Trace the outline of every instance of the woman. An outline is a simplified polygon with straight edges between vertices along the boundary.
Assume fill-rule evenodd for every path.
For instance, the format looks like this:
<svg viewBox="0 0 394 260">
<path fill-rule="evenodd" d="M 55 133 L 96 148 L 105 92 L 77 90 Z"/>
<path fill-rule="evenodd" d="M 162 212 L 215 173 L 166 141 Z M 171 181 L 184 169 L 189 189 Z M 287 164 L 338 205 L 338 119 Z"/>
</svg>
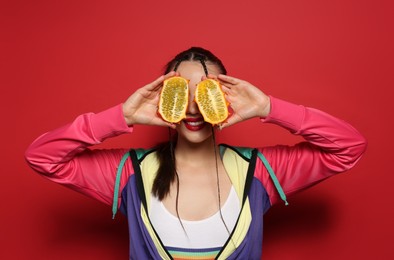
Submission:
<svg viewBox="0 0 394 260">
<path fill-rule="evenodd" d="M 194 259 L 260 259 L 262 254 L 263 214 L 274 204 L 282 199 L 286 201 L 286 196 L 317 183 L 331 176 L 349 169 L 359 160 L 366 147 L 366 140 L 350 125 L 321 111 L 296 105 L 267 95 L 248 82 L 226 75 L 226 69 L 218 58 L 205 49 L 194 47 L 179 54 L 167 64 L 166 73 L 151 83 L 137 90 L 124 103 L 97 114 L 83 114 L 70 124 L 45 134 L 35 140 L 26 152 L 27 161 L 33 169 L 50 179 L 113 206 L 114 214 L 118 208 L 128 217 L 130 240 L 130 259 Z M 212 126 L 204 122 L 196 103 L 192 101 L 196 84 L 207 77 L 214 78 L 220 81 L 227 100 L 231 105 L 232 113 L 222 128 L 256 117 L 260 118 L 263 123 L 275 124 L 303 137 L 305 141 L 293 146 L 280 145 L 255 149 L 238 148 L 225 145 L 217 147 Z M 169 141 L 150 150 L 90 150 L 89 147 L 102 142 L 108 138 L 131 132 L 138 124 L 163 126 L 174 128 L 177 132 Z M 188 79 L 191 95 L 187 110 L 187 117 L 179 124 L 174 125 L 164 121 L 157 115 L 157 106 L 163 81 L 174 76 L 179 76 Z"/>
</svg>

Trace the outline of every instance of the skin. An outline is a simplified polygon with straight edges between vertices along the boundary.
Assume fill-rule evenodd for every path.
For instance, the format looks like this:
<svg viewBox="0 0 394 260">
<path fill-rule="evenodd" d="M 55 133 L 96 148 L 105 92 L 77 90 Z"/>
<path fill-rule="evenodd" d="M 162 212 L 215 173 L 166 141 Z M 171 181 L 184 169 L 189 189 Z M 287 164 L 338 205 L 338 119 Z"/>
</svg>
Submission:
<svg viewBox="0 0 394 260">
<path fill-rule="evenodd" d="M 176 165 L 179 178 L 179 191 L 178 208 L 179 216 L 185 220 L 202 220 L 215 214 L 219 208 L 216 166 L 218 170 L 220 194 L 222 207 L 228 196 L 231 184 L 221 159 L 215 160 L 214 145 L 212 134 L 212 126 L 208 123 L 201 129 L 194 131 L 187 129 L 184 121 L 176 125 L 163 121 L 157 113 L 157 106 L 162 84 L 165 79 L 178 75 L 189 80 L 190 97 L 188 106 L 186 119 L 202 117 L 194 100 L 194 93 L 197 83 L 206 78 L 201 62 L 185 61 L 179 65 L 177 72 L 171 72 L 166 75 L 161 76 L 151 83 L 139 89 L 130 96 L 123 105 L 123 110 L 125 121 L 129 126 L 139 124 L 165 126 L 176 129 L 178 133 L 177 145 L 175 149 Z M 246 81 L 233 77 L 220 74 L 220 70 L 214 65 L 208 63 L 207 68 L 209 73 L 208 77 L 216 79 L 220 81 L 227 100 L 230 104 L 233 113 L 219 128 L 224 128 L 255 117 L 264 118 L 270 113 L 270 98 L 258 88 Z M 176 182 L 170 186 L 170 193 L 162 201 L 169 212 L 176 216 Z M 216 158 L 220 158 L 218 153 Z"/>
</svg>

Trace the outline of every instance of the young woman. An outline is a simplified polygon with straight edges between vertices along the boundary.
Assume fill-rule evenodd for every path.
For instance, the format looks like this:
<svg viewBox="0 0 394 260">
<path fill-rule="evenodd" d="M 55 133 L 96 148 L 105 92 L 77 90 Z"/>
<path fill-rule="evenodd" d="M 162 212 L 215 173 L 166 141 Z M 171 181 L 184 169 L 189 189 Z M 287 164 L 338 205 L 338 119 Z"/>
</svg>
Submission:
<svg viewBox="0 0 394 260">
<path fill-rule="evenodd" d="M 225 75 L 226 71 L 221 61 L 209 51 L 201 48 L 193 47 L 179 54 L 167 64 L 166 73 L 151 83 L 137 90 L 123 103 L 96 114 L 84 114 L 76 118 L 74 122 L 43 135 L 33 142 L 26 152 L 27 161 L 33 169 L 50 179 L 113 206 L 114 213 L 119 209 L 127 216 L 129 223 L 130 247 L 130 259 L 260 259 L 262 254 L 263 214 L 274 204 L 282 200 L 286 201 L 286 196 L 315 184 L 329 177 L 352 168 L 366 149 L 366 141 L 360 133 L 347 123 L 316 109 L 293 104 L 265 94 L 260 89 L 245 81 Z M 193 98 L 195 85 L 207 77 L 214 78 L 220 81 L 227 100 L 231 104 L 232 114 L 220 127 L 226 127 L 251 118 L 260 117 L 262 124 L 275 124 L 306 140 L 293 146 L 280 145 L 255 149 L 239 148 L 226 145 L 217 146 L 212 126 L 205 122 Z M 131 132 L 138 124 L 163 126 L 176 129 L 176 133 L 168 142 L 148 150 L 93 150 L 88 148 L 109 138 Z M 157 106 L 163 81 L 176 75 L 189 80 L 190 96 L 186 118 L 179 124 L 168 124 L 157 115 Z"/>
</svg>

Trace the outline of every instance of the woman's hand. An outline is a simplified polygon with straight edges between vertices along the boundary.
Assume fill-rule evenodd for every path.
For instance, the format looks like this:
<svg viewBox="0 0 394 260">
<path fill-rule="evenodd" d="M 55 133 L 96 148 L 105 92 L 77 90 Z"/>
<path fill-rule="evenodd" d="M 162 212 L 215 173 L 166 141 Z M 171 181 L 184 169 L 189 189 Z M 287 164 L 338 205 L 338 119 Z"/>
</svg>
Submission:
<svg viewBox="0 0 394 260">
<path fill-rule="evenodd" d="M 123 111 L 124 117 L 126 122 L 129 126 L 137 124 L 152 125 L 176 127 L 173 124 L 166 122 L 159 116 L 157 112 L 161 88 L 164 80 L 171 77 L 176 75 L 175 71 L 161 76 L 154 81 L 141 88 L 136 91 L 127 99 L 123 105 Z"/>
<path fill-rule="evenodd" d="M 220 81 L 227 100 L 230 104 L 231 110 L 232 108 L 232 113 L 228 119 L 221 125 L 221 129 L 239 122 L 241 122 L 254 117 L 260 117 L 264 118 L 269 114 L 270 110 L 270 98 L 259 89 L 250 83 L 243 80 L 225 75 L 220 74 L 216 77 Z"/>
</svg>

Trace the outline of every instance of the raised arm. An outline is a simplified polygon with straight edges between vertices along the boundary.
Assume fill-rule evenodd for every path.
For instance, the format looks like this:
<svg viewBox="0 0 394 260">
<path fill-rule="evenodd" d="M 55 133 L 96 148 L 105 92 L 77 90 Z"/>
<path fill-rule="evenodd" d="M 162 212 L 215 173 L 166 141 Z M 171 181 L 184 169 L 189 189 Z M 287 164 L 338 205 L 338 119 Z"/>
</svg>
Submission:
<svg viewBox="0 0 394 260">
<path fill-rule="evenodd" d="M 28 163 L 33 169 L 52 181 L 62 184 L 72 189 L 83 193 L 107 204 L 111 204 L 113 197 L 113 189 L 117 167 L 126 149 L 102 150 L 91 150 L 90 147 L 102 143 L 105 139 L 132 132 L 132 125 L 142 124 L 149 125 L 172 126 L 162 120 L 157 114 L 157 106 L 162 82 L 167 78 L 176 74 L 172 72 L 166 75 L 161 76 L 152 82 L 134 92 L 123 104 L 117 106 L 96 114 L 92 113 L 84 114 L 76 118 L 72 123 L 45 134 L 34 141 L 27 150 L 25 156 Z M 132 166 L 131 163 L 125 165 L 126 174 L 122 174 L 121 188 L 125 185 L 128 177 L 132 172 Z"/>
<path fill-rule="evenodd" d="M 34 170 L 49 179 L 94 198 L 107 204 L 111 203 L 113 195 L 113 190 L 116 168 L 122 156 L 127 151 L 123 149 L 111 150 L 94 150 L 88 149 L 94 145 L 99 144 L 108 138 L 122 134 L 131 132 L 132 130 L 126 123 L 123 117 L 122 108 L 122 104 L 104 111 L 96 114 L 90 113 L 81 115 L 75 119 L 72 123 L 47 133 L 41 136 L 33 142 L 27 150 L 25 156 L 28 163 Z M 130 172 L 131 168 L 126 171 Z"/>
<path fill-rule="evenodd" d="M 365 151 L 367 142 L 363 136 L 349 124 L 326 113 L 315 109 L 297 105 L 267 95 L 258 88 L 246 81 L 225 75 L 219 75 L 218 78 L 221 82 L 233 112 L 231 116 L 221 127 L 225 127 L 248 119 L 257 117 L 266 123 L 271 123 L 287 129 L 293 134 L 302 136 L 306 141 L 293 146 L 280 145 L 260 149 L 271 165 L 286 194 L 290 194 L 313 185 L 337 173 L 343 172 L 353 167 Z M 271 203 L 275 203 L 279 198 L 278 194 L 268 173 L 262 162 L 257 160 L 255 176 L 261 180 L 270 196 Z"/>
<path fill-rule="evenodd" d="M 311 186 L 331 176 L 348 170 L 354 166 L 361 157 L 365 150 L 367 143 L 364 137 L 348 123 L 319 110 L 297 105 L 278 99 L 271 97 L 271 113 L 262 121 L 266 123 L 271 123 L 286 128 L 293 134 L 301 136 L 306 140 L 293 146 L 281 145 L 260 149 L 271 165 L 286 194 L 288 195 Z M 279 197 L 265 169 L 258 160 L 256 168 L 261 170 L 256 172 L 256 176 L 261 179 L 269 194 L 270 198 L 272 204 L 278 201 Z"/>
</svg>

